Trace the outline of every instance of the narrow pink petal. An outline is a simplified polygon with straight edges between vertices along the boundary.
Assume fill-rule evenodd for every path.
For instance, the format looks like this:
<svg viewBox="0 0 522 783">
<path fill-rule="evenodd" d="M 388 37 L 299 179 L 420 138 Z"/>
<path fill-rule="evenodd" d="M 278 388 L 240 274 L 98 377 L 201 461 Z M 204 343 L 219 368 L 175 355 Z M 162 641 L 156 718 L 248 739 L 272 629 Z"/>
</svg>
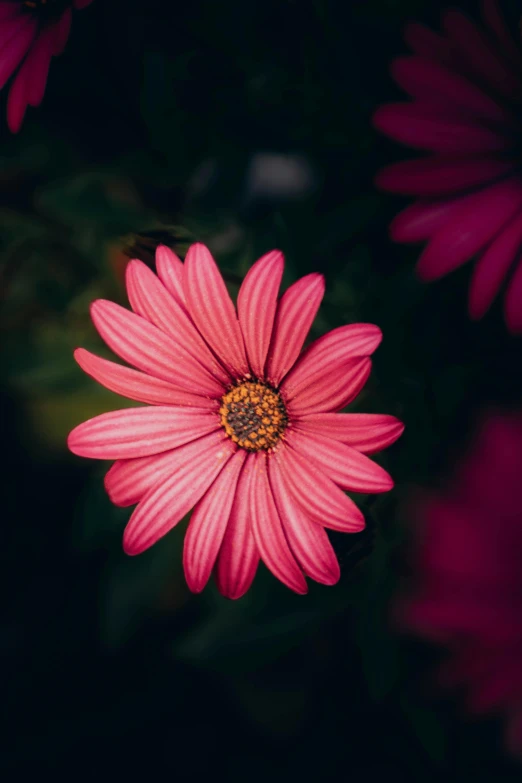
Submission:
<svg viewBox="0 0 522 783">
<path fill-rule="evenodd" d="M 452 45 L 442 36 L 436 33 L 424 25 L 419 23 L 409 23 L 404 30 L 404 37 L 405 41 L 415 54 L 444 65 L 452 65 L 455 59 Z"/>
<path fill-rule="evenodd" d="M 68 447 L 75 455 L 97 459 L 127 459 L 156 454 L 175 448 L 220 428 L 219 416 L 214 413 L 191 408 L 160 407 L 155 406 L 119 410 L 102 414 L 84 422 L 73 429 L 68 438 Z"/>
<path fill-rule="evenodd" d="M 273 385 L 277 386 L 287 372 L 291 369 L 298 357 L 319 308 L 325 289 L 324 276 L 314 273 L 302 278 L 288 288 L 279 301 L 276 313 L 272 338 L 267 359 L 266 377 Z"/>
<path fill-rule="evenodd" d="M 391 67 L 392 76 L 399 85 L 414 98 L 442 103 L 455 115 L 464 113 L 474 118 L 503 123 L 512 123 L 513 116 L 471 80 L 440 64 L 415 56 L 395 58 Z M 443 108 L 439 105 L 439 111 Z M 457 51 L 461 53 L 460 47 Z"/>
<path fill-rule="evenodd" d="M 218 401 L 180 390 L 169 383 L 133 369 L 115 363 L 97 356 L 82 348 L 75 350 L 74 357 L 80 366 L 86 373 L 108 389 L 127 398 L 152 405 L 168 405 L 185 406 L 209 410 L 217 411 L 219 406 Z"/>
<path fill-rule="evenodd" d="M 196 505 L 184 540 L 183 563 L 187 583 L 191 592 L 200 593 L 207 583 L 215 563 L 223 539 L 234 501 L 239 477 L 247 452 L 239 449 L 229 460 L 208 491 Z"/>
<path fill-rule="evenodd" d="M 16 12 L 11 14 L 9 19 L 0 19 L 0 53 L 4 50 L 12 39 L 28 24 L 28 15 L 20 11 L 20 6 L 16 3 L 12 4 L 10 4 L 10 8 L 15 8 Z"/>
<path fill-rule="evenodd" d="M 184 270 L 183 263 L 179 257 L 170 249 L 163 245 L 159 245 L 156 250 L 155 258 L 157 273 L 160 279 L 173 298 L 177 301 L 180 306 L 186 307 L 186 303 L 183 282 L 183 274 Z"/>
<path fill-rule="evenodd" d="M 520 79 L 508 62 L 497 52 L 480 29 L 459 10 L 450 10 L 445 12 L 443 20 L 444 27 L 449 38 L 454 44 L 466 66 L 466 70 L 479 77 L 487 85 L 505 97 L 518 100 L 522 93 Z"/>
<path fill-rule="evenodd" d="M 479 319 L 485 314 L 498 294 L 512 264 L 522 248 L 522 211 L 501 231 L 485 251 L 475 265 L 470 285 L 469 300 L 469 314 L 472 319 Z"/>
<path fill-rule="evenodd" d="M 52 29 L 54 42 L 53 51 L 53 55 L 56 56 L 60 55 L 63 51 L 65 47 L 70 34 L 72 19 L 72 12 L 70 8 L 67 8 L 63 13 L 58 21 L 49 28 Z"/>
<path fill-rule="evenodd" d="M 270 343 L 277 305 L 277 299 L 284 268 L 284 258 L 280 251 L 274 250 L 260 258 L 250 269 L 245 277 L 240 289 L 237 303 L 239 320 L 244 339 L 250 366 L 255 376 L 260 379 L 264 379 L 265 362 Z"/>
<path fill-rule="evenodd" d="M 289 492 L 293 497 L 295 502 L 310 519 L 327 528 L 349 533 L 359 532 L 365 527 L 364 516 L 356 505 L 333 481 L 314 465 L 310 465 L 307 459 L 285 444 L 269 458 L 277 461 Z"/>
<path fill-rule="evenodd" d="M 172 383 L 179 388 L 204 396 L 217 397 L 223 394 L 223 386 L 198 364 L 182 345 L 176 343 L 148 321 L 116 304 L 105 300 L 97 300 L 91 306 L 91 316 L 95 326 L 107 345 L 122 358 L 139 369 Z"/>
<path fill-rule="evenodd" d="M 173 455 L 173 472 L 164 480 L 153 486 L 140 502 L 134 511 L 124 531 L 123 543 L 124 551 L 130 555 L 137 555 L 149 548 L 173 528 L 190 510 L 200 499 L 213 483 L 235 450 L 234 444 L 227 438 L 219 446 L 208 449 L 180 465 L 175 451 Z"/>
<path fill-rule="evenodd" d="M 251 585 L 256 573 L 260 558 L 258 549 L 252 532 L 250 500 L 250 490 L 251 472 L 243 470 L 240 475 L 232 509 L 219 554 L 215 573 L 215 577 L 219 591 L 224 596 L 231 599 L 238 599 L 246 593 Z"/>
<path fill-rule="evenodd" d="M 417 273 L 422 280 L 429 281 L 442 277 L 467 261 L 484 247 L 511 219 L 522 208 L 522 180 L 516 177 L 488 187 L 474 194 L 455 212 L 443 227 L 433 237 L 421 256 L 417 266 Z"/>
<path fill-rule="evenodd" d="M 314 381 L 319 380 L 333 372 L 338 372 L 338 368 L 352 359 L 370 356 L 376 349 L 382 340 L 382 333 L 377 325 L 363 323 L 355 323 L 332 330 L 312 343 L 299 358 L 295 365 L 285 378 L 281 387 L 287 401 L 304 391 Z"/>
<path fill-rule="evenodd" d="M 311 521 L 295 502 L 286 484 L 284 477 L 276 460 L 270 459 L 268 463 L 270 483 L 288 542 L 293 553 L 305 574 L 319 583 L 330 585 L 337 583 L 340 577 L 340 568 L 333 548 L 323 527 Z"/>
<path fill-rule="evenodd" d="M 191 246 L 186 257 L 184 267 L 184 291 L 191 316 L 202 335 L 232 375 L 238 379 L 243 379 L 249 373 L 242 333 L 236 315 L 235 309 L 217 265 L 206 247 L 199 243 Z"/>
<path fill-rule="evenodd" d="M 35 37 L 38 27 L 36 20 L 31 16 L 27 16 L 23 21 L 21 28 L 17 31 L 5 46 L 0 50 L 0 89 L 3 88 L 7 81 L 17 68 L 29 50 Z"/>
<path fill-rule="evenodd" d="M 152 488 L 169 477 L 172 473 L 193 461 L 197 462 L 204 453 L 220 449 L 228 439 L 223 430 L 219 430 L 208 435 L 172 450 L 156 455 L 124 460 L 119 460 L 114 463 L 105 476 L 105 488 L 112 502 L 117 505 L 124 507 L 138 503 Z"/>
<path fill-rule="evenodd" d="M 522 257 L 519 257 L 516 268 L 509 283 L 504 303 L 504 309 L 505 321 L 511 333 L 518 334 L 522 334 Z"/>
<path fill-rule="evenodd" d="M 480 155 L 482 156 L 462 158 L 433 157 L 422 159 L 403 161 L 386 167 L 380 171 L 376 178 L 376 184 L 379 188 L 404 195 L 415 195 L 425 197 L 436 197 L 483 185 L 513 172 L 516 168 L 513 161 Z"/>
<path fill-rule="evenodd" d="M 448 154 L 477 154 L 503 151 L 514 146 L 514 139 L 490 128 L 481 125 L 472 120 L 447 118 L 441 114 L 440 108 L 423 104 L 397 103 L 383 105 L 374 113 L 373 122 L 377 129 L 399 142 L 413 148 Z"/>
<path fill-rule="evenodd" d="M 509 58 L 514 66 L 522 71 L 522 54 L 506 24 L 505 20 L 502 14 L 497 0 L 482 0 L 482 13 L 486 25 L 496 37 L 500 50 L 505 56 Z"/>
<path fill-rule="evenodd" d="M 29 57 L 28 57 L 15 76 L 9 92 L 7 104 L 7 122 L 9 129 L 12 133 L 18 133 L 21 127 L 24 118 L 28 103 L 28 87 L 27 80 L 29 75 L 26 67 Z"/>
<path fill-rule="evenodd" d="M 52 52 L 51 39 L 48 31 L 42 31 L 39 35 L 23 67 L 24 69 L 26 66 L 31 75 L 28 81 L 28 104 L 34 107 L 38 106 L 42 101 L 45 91 Z"/>
<path fill-rule="evenodd" d="M 187 314 L 186 309 L 175 300 L 154 273 L 142 262 L 137 259 L 133 259 L 128 263 L 125 271 L 126 277 L 126 287 L 130 303 L 135 313 L 142 316 L 172 338 L 176 343 L 180 343 L 186 351 L 214 377 L 226 386 L 231 382 L 231 378 L 215 358 Z"/>
<path fill-rule="evenodd" d="M 347 405 L 359 394 L 366 382 L 371 372 L 371 360 L 367 358 L 349 360 L 344 364 L 335 366 L 324 376 L 314 378 L 293 398 L 286 402 L 291 417 L 323 412 L 339 411 Z"/>
<path fill-rule="evenodd" d="M 316 463 L 324 473 L 343 489 L 355 492 L 375 494 L 388 491 L 393 488 L 393 481 L 389 474 L 380 466 L 352 447 L 328 437 L 318 432 L 308 433 L 297 425 L 287 430 L 286 441 L 294 450 L 313 464 Z"/>
<path fill-rule="evenodd" d="M 267 456 L 264 452 L 250 453 L 244 469 L 250 473 L 250 502 L 252 517 L 252 532 L 262 559 L 273 575 L 291 589 L 300 594 L 305 594 L 308 589 L 303 575 L 288 545 L 273 497 L 268 478 Z"/>
<path fill-rule="evenodd" d="M 416 202 L 406 208 L 396 216 L 390 225 L 390 236 L 393 241 L 402 243 L 419 242 L 427 239 L 444 226 L 448 219 L 460 206 L 463 202 L 463 197 L 432 202 L 422 201 Z"/>
<path fill-rule="evenodd" d="M 393 416 L 381 414 L 357 414 L 317 413 L 296 419 L 295 424 L 300 429 L 310 433 L 318 433 L 342 442 L 363 453 L 370 454 L 376 453 L 386 448 L 395 442 L 402 434 L 404 430 L 404 424 Z"/>
</svg>

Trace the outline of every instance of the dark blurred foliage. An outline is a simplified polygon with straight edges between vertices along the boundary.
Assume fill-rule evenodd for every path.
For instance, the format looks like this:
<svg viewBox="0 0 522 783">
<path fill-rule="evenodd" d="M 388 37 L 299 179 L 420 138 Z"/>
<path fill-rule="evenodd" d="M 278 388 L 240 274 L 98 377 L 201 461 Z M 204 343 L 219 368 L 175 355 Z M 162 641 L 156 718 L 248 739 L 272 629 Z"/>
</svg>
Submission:
<svg viewBox="0 0 522 783">
<path fill-rule="evenodd" d="M 516 780 L 521 770 L 503 755 L 501 727 L 495 720 L 469 724 L 449 697 L 438 693 L 431 678 L 436 651 L 393 634 L 387 620 L 390 601 L 406 573 L 404 504 L 415 484 L 438 485 L 484 404 L 513 405 L 521 400 L 520 341 L 507 336 L 498 306 L 478 326 L 465 316 L 468 267 L 429 287 L 417 283 L 412 270 L 418 249 L 390 245 L 386 225 L 402 203 L 374 191 L 371 178 L 381 165 L 403 156 L 403 151 L 374 133 L 369 119 L 375 106 L 398 95 L 386 72 L 391 58 L 404 51 L 400 29 L 410 18 L 434 23 L 442 6 L 433 0 L 199 1 L 186 4 L 136 0 L 97 1 L 76 16 L 65 55 L 53 61 L 44 104 L 28 113 L 21 134 L 11 138 L 4 124 L 5 89 L 0 132 L 0 235 L 3 462 L 2 620 L 1 624 L 3 729 L 0 761 L 10 780 L 48 771 L 57 778 L 161 776 L 193 780 L 217 774 L 227 780 L 340 779 L 364 781 L 398 776 L 402 781 Z M 327 292 L 315 334 L 356 319 L 379 323 L 384 333 L 371 380 L 353 409 L 395 414 L 406 422 L 406 435 L 380 458 L 397 480 L 392 494 L 360 499 L 369 523 L 364 535 L 333 537 L 343 570 L 340 585 L 329 589 L 312 584 L 309 597 L 297 597 L 261 570 L 250 593 L 238 602 L 225 601 L 211 585 L 200 597 L 188 594 L 181 568 L 182 526 L 138 559 L 121 553 L 121 534 L 129 512 L 112 507 L 103 491 L 103 467 L 68 455 L 64 440 L 71 427 L 90 416 L 127 404 L 82 375 L 71 356 L 77 344 L 104 351 L 89 322 L 88 303 L 99 295 L 126 302 L 122 282 L 126 259 L 136 255 L 151 265 L 158 240 L 182 253 L 194 238 L 207 242 L 215 253 L 234 294 L 251 261 L 276 246 L 287 256 L 286 283 L 314 269 L 326 273 Z M 513 0 L 504 7 L 514 23 L 519 5 Z"/>
</svg>

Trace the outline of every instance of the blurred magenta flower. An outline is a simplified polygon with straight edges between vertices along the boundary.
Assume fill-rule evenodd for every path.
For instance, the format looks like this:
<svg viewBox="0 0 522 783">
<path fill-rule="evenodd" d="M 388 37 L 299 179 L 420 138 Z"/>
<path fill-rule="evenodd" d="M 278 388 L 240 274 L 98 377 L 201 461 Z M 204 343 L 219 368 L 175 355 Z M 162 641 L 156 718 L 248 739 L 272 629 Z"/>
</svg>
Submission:
<svg viewBox="0 0 522 783">
<path fill-rule="evenodd" d="M 91 305 L 94 324 L 109 347 L 136 369 L 127 368 L 78 348 L 74 357 L 86 372 L 109 389 L 151 406 L 105 413 L 78 426 L 69 434 L 69 448 L 78 456 L 117 460 L 106 475 L 106 488 L 113 502 L 121 507 L 138 503 L 124 532 L 124 550 L 132 556 L 143 552 L 168 532 L 194 507 L 184 546 L 184 568 L 189 588 L 197 593 L 204 588 L 217 560 L 216 579 L 221 594 L 239 599 L 251 586 L 260 557 L 276 577 L 297 593 L 307 593 L 304 575 L 328 585 L 339 580 L 339 565 L 324 528 L 356 533 L 364 528 L 364 515 L 344 492 L 381 493 L 392 488 L 390 475 L 366 456 L 394 443 L 404 428 L 393 416 L 338 413 L 361 391 L 371 370 L 370 356 L 383 338 L 378 326 L 357 323 L 332 330 L 300 353 L 324 294 L 324 279 L 319 273 L 302 277 L 277 300 L 284 264 L 280 251 L 269 252 L 253 265 L 240 288 L 236 310 L 210 252 L 201 243 L 191 246 L 184 263 L 168 248 L 160 246 L 156 255 L 157 277 L 144 263 L 133 259 L 126 268 L 127 291 L 134 314 L 109 301 L 98 300 Z"/>
<path fill-rule="evenodd" d="M 462 685 L 468 693 L 467 705 L 471 712 L 502 711 L 507 715 L 509 724 L 508 740 L 512 750 L 522 752 L 522 414 L 514 415 L 492 415 L 486 418 L 463 463 L 458 466 L 450 486 L 442 494 L 421 500 L 414 513 L 421 524 L 417 540 L 416 587 L 399 609 L 399 620 L 420 634 L 443 644 L 449 651 L 448 660 L 440 676 L 444 685 Z"/>
<path fill-rule="evenodd" d="M 513 332 L 522 332 L 522 174 L 521 166 L 522 106 L 522 46 L 512 37 L 520 32 L 509 30 L 501 14 L 497 0 L 482 0 L 483 25 L 473 22 L 457 9 L 445 12 L 442 20 L 443 32 L 439 34 L 419 24 L 409 24 L 404 35 L 413 55 L 396 58 L 390 70 L 397 83 L 413 100 L 381 106 L 373 116 L 376 127 L 394 139 L 410 147 L 428 152 L 428 156 L 391 165 L 378 174 L 377 183 L 381 188 L 419 199 L 397 216 L 391 225 L 391 237 L 398 242 L 428 242 L 417 265 L 418 276 L 427 282 L 438 279 L 471 259 L 476 258 L 469 294 L 469 315 L 476 320 L 484 315 L 507 279 L 504 309 L 507 326 Z"/>
<path fill-rule="evenodd" d="M 93 0 L 0 0 L 0 89 L 4 87 L 10 77 L 14 76 L 9 92 L 7 107 L 7 120 L 10 130 L 14 133 L 19 132 L 28 105 L 36 107 L 41 103 L 44 95 L 51 58 L 62 53 L 69 37 L 73 8 L 79 10 L 89 5 Z"/>
</svg>

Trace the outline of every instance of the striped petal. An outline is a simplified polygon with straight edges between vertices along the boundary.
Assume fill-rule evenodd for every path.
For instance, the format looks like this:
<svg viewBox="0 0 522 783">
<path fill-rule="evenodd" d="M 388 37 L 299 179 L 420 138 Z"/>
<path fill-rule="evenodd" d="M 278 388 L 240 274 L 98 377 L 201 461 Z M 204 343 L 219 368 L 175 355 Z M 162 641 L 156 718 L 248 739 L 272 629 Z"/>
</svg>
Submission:
<svg viewBox="0 0 522 783">
<path fill-rule="evenodd" d="M 339 411 L 351 402 L 360 392 L 364 386 L 371 372 L 371 360 L 367 358 L 349 360 L 344 364 L 336 366 L 323 376 L 314 379 L 293 398 L 286 402 L 291 417 L 314 413 Z"/>
<path fill-rule="evenodd" d="M 333 372 L 338 372 L 340 366 L 345 365 L 349 360 L 370 355 L 374 352 L 382 340 L 382 332 L 376 325 L 359 323 L 340 327 L 333 330 L 313 342 L 302 355 L 286 377 L 281 387 L 287 401 L 304 391 L 313 382 L 320 379 Z"/>
<path fill-rule="evenodd" d="M 252 516 L 250 506 L 250 488 L 251 472 L 243 470 L 240 475 L 238 483 L 234 502 L 219 554 L 215 576 L 218 588 L 222 595 L 231 599 L 237 599 L 241 597 L 247 592 L 253 581 L 257 570 L 260 558 L 252 531 Z"/>
<path fill-rule="evenodd" d="M 340 568 L 333 548 L 323 527 L 311 521 L 295 502 L 286 484 L 277 461 L 269 460 L 269 473 L 270 483 L 288 543 L 297 561 L 307 576 L 322 584 L 331 585 L 335 584 L 340 578 Z"/>
<path fill-rule="evenodd" d="M 249 270 L 240 288 L 237 304 L 239 321 L 244 339 L 250 366 L 255 376 L 260 379 L 264 379 L 265 362 L 270 343 L 277 305 L 277 299 L 284 268 L 284 258 L 280 251 L 275 250 L 260 258 Z"/>
<path fill-rule="evenodd" d="M 270 457 L 276 460 L 285 480 L 288 490 L 305 515 L 315 522 L 327 528 L 347 533 L 359 532 L 364 529 L 365 523 L 363 514 L 353 501 L 327 476 L 286 444 Z"/>
<path fill-rule="evenodd" d="M 142 262 L 137 259 L 132 259 L 126 267 L 126 286 L 130 304 L 135 313 L 142 316 L 172 338 L 176 343 L 180 343 L 193 358 L 206 369 L 208 373 L 225 385 L 230 383 L 230 377 L 217 361 L 201 337 L 188 315 L 185 308 L 172 297 L 157 276 Z"/>
<path fill-rule="evenodd" d="M 219 430 L 182 446 L 176 449 L 156 455 L 124 460 L 119 460 L 114 463 L 105 476 L 105 488 L 112 502 L 116 505 L 123 507 L 133 505 L 141 501 L 146 493 L 184 465 L 199 459 L 204 452 L 219 449 L 227 439 L 224 431 Z"/>
<path fill-rule="evenodd" d="M 325 287 L 324 276 L 314 273 L 302 278 L 288 288 L 281 298 L 277 308 L 274 325 L 274 329 L 267 361 L 266 376 L 273 385 L 277 386 L 296 361 L 316 315 L 324 294 Z"/>
<path fill-rule="evenodd" d="M 175 451 L 173 455 L 172 472 L 165 480 L 154 486 L 142 499 L 133 513 L 124 531 L 123 543 L 124 551 L 130 555 L 137 555 L 149 548 L 173 528 L 190 510 L 200 499 L 216 479 L 235 449 L 231 441 L 227 439 L 213 448 L 200 452 L 190 460 L 180 465 Z"/>
<path fill-rule="evenodd" d="M 246 455 L 245 450 L 238 450 L 229 460 L 213 484 L 194 509 L 184 541 L 183 562 L 187 584 L 192 592 L 198 593 L 202 591 L 207 583 L 215 563 L 225 532 L 234 501 L 239 477 Z"/>
<path fill-rule="evenodd" d="M 355 449 L 347 445 L 316 432 L 312 434 L 300 429 L 298 424 L 289 430 L 286 438 L 287 444 L 302 456 L 319 466 L 324 474 L 330 478 L 344 490 L 363 493 L 378 493 L 389 491 L 393 486 L 393 481 L 389 475 L 383 468 Z"/>
<path fill-rule="evenodd" d="M 400 437 L 404 430 L 404 424 L 395 417 L 382 414 L 356 414 L 318 413 L 299 418 L 294 422 L 298 428 L 310 434 L 318 433 L 346 444 L 363 453 L 372 454 L 380 451 L 391 445 Z"/>
<path fill-rule="evenodd" d="M 97 459 L 126 459 L 156 454 L 180 446 L 220 428 L 219 417 L 213 413 L 192 408 L 156 407 L 149 407 L 119 410 L 102 414 L 84 422 L 73 429 L 68 438 L 68 447 L 75 455 Z"/>
<path fill-rule="evenodd" d="M 467 261 L 487 244 L 511 219 L 522 207 L 522 179 L 514 177 L 473 194 L 451 217 L 446 223 L 433 237 L 421 256 L 417 266 L 417 273 L 422 280 L 431 281 L 439 278 L 452 271 Z"/>
<path fill-rule="evenodd" d="M 179 389 L 167 382 L 138 371 L 99 357 L 82 348 L 75 350 L 74 357 L 79 365 L 85 372 L 99 383 L 109 390 L 133 400 L 154 405 L 168 405 L 185 406 L 217 411 L 219 406 L 218 401 L 187 392 Z"/>
<path fill-rule="evenodd" d="M 288 545 L 273 497 L 268 478 L 266 453 L 259 452 L 249 454 L 244 469 L 251 473 L 249 492 L 253 535 L 262 559 L 273 575 L 291 589 L 300 594 L 305 594 L 307 590 L 306 581 Z"/>
<path fill-rule="evenodd" d="M 157 273 L 160 279 L 165 287 L 180 306 L 186 307 L 186 302 L 183 284 L 183 273 L 184 269 L 182 260 L 170 249 L 163 245 L 159 245 L 156 250 L 155 258 Z"/>
<path fill-rule="evenodd" d="M 183 346 L 175 342 L 156 327 L 143 318 L 132 313 L 117 304 L 104 300 L 97 300 L 91 306 L 91 314 L 93 322 L 101 336 L 110 348 L 122 358 L 139 369 L 171 383 L 179 388 L 204 396 L 221 396 L 224 388 L 199 364 L 192 357 Z"/>
<path fill-rule="evenodd" d="M 238 379 L 245 377 L 249 371 L 241 330 L 236 315 L 235 309 L 223 279 L 215 262 L 207 248 L 201 244 L 194 244 L 189 248 L 184 266 L 184 290 L 190 314 L 202 335 L 232 375 Z"/>
<path fill-rule="evenodd" d="M 472 319 L 479 319 L 485 314 L 498 294 L 510 268 L 522 249 L 522 211 L 501 231 L 484 252 L 482 256 L 475 265 L 470 285 L 469 298 L 469 314 Z"/>
</svg>

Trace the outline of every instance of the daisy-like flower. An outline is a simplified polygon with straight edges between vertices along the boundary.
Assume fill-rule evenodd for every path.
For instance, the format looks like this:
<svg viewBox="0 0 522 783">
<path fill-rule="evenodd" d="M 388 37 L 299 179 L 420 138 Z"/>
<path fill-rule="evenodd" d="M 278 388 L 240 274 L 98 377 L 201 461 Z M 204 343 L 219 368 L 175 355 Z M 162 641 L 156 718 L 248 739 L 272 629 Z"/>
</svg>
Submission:
<svg viewBox="0 0 522 783">
<path fill-rule="evenodd" d="M 418 633 L 443 645 L 448 650 L 448 657 L 440 676 L 441 684 L 462 687 L 467 693 L 467 706 L 472 713 L 501 712 L 508 717 L 508 743 L 513 751 L 522 753 L 522 489 L 520 479 L 522 472 L 522 415 L 494 415 L 486 418 L 466 457 L 458 467 L 449 487 L 439 495 L 424 498 L 415 508 L 416 526 L 418 533 L 414 584 L 399 608 L 399 620 Z"/>
<path fill-rule="evenodd" d="M 522 48 L 514 39 L 503 18 L 497 0 L 482 0 L 483 25 L 475 23 L 457 10 L 446 11 L 442 19 L 443 31 L 439 34 L 419 24 L 409 24 L 404 35 L 413 55 L 396 58 L 391 67 L 393 79 L 411 96 L 411 101 L 384 105 L 373 115 L 376 127 L 392 138 L 410 147 L 427 152 L 427 156 L 391 165 L 379 173 L 377 183 L 381 188 L 419 199 L 395 218 L 391 226 L 392 240 L 399 242 L 428 242 L 416 266 L 419 277 L 426 282 L 438 279 L 470 260 L 475 259 L 469 294 L 469 315 L 476 320 L 485 314 L 502 287 L 506 285 L 504 308 L 507 326 L 513 332 L 522 333 Z"/>
<path fill-rule="evenodd" d="M 0 89 L 4 87 L 10 77 L 14 76 L 9 92 L 7 107 L 7 119 L 10 130 L 14 133 L 19 131 L 28 105 L 35 107 L 41 103 L 44 95 L 51 58 L 62 53 L 69 37 L 73 8 L 79 10 L 89 5 L 93 0 L 0 0 Z"/>
<path fill-rule="evenodd" d="M 300 353 L 325 291 L 323 275 L 311 274 L 299 280 L 277 299 L 285 261 L 279 251 L 268 252 L 251 267 L 238 293 L 237 312 L 210 252 L 201 243 L 190 247 L 184 264 L 172 251 L 160 246 L 156 254 L 157 277 L 142 261 L 130 260 L 126 270 L 127 291 L 134 314 L 110 301 L 96 300 L 91 309 L 94 324 L 109 347 L 137 370 L 113 363 L 79 348 L 74 358 L 89 375 L 113 391 L 152 406 L 105 413 L 78 426 L 69 434 L 68 447 L 78 456 L 117 460 L 106 475 L 105 486 L 113 502 L 121 507 L 137 504 L 124 532 L 123 549 L 132 556 L 143 552 L 168 532 L 194 507 L 184 544 L 183 560 L 187 582 L 192 592 L 202 591 L 214 567 L 221 594 L 236 599 L 247 591 L 255 575 L 260 558 L 278 579 L 299 594 L 308 591 L 304 575 L 327 585 L 339 579 L 339 565 L 324 528 L 352 533 L 364 529 L 363 514 L 343 490 L 375 494 L 392 488 L 390 475 L 366 456 L 393 443 L 403 431 L 403 425 L 392 416 L 338 413 L 360 392 L 371 370 L 370 356 L 382 340 L 379 328 L 370 324 L 354 324 L 334 329 Z"/>
</svg>

